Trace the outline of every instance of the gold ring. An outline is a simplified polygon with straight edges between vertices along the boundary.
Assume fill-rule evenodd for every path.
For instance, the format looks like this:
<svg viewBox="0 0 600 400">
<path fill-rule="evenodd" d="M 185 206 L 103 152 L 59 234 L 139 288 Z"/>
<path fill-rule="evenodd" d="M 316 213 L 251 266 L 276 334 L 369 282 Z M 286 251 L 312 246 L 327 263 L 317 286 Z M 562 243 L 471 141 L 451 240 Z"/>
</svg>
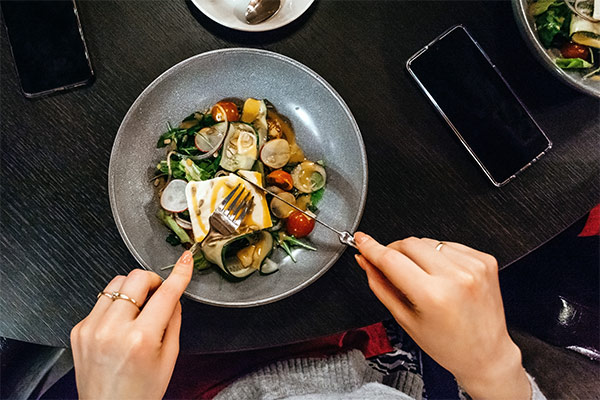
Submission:
<svg viewBox="0 0 600 400">
<path fill-rule="evenodd" d="M 130 302 L 136 306 L 139 310 L 139 306 L 137 302 L 132 298 L 122 293 L 117 292 L 113 292 L 112 295 L 113 302 L 115 300 L 116 300 L 120 299 L 129 301 Z"/>
<path fill-rule="evenodd" d="M 441 248 L 446 244 L 442 242 L 439 242 L 435 248 L 435 250 L 439 252 L 440 250 L 441 252 Z"/>
<path fill-rule="evenodd" d="M 97 298 L 98 300 L 102 295 L 103 297 L 103 295 L 108 297 L 109 299 L 113 300 L 113 295 L 104 291 L 102 291 L 98 293 Z"/>
</svg>

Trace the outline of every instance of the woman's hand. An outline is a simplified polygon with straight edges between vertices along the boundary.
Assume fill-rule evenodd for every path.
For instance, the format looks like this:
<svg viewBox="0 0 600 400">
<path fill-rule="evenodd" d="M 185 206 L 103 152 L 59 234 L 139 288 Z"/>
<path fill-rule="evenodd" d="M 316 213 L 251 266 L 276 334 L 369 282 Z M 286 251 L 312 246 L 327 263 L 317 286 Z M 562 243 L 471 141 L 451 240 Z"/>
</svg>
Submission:
<svg viewBox="0 0 600 400">
<path fill-rule="evenodd" d="M 365 234 L 359 232 L 354 236 L 362 256 L 357 256 L 357 261 L 366 272 L 371 289 L 418 345 L 441 365 L 453 373 L 463 388 L 474 398 L 529 399 L 531 395 L 530 385 L 521 363 L 521 353 L 507 332 L 498 278 L 497 261 L 490 255 L 457 243 L 446 242 L 440 247 L 438 240 L 409 238 L 384 246 Z"/>
<path fill-rule="evenodd" d="M 190 281 L 193 269 L 193 255 L 187 250 L 178 261 L 170 275 L 164 282 L 155 273 L 138 269 L 132 271 L 127 277 L 117 276 L 108 285 L 104 291 L 108 293 L 119 292 L 137 301 L 138 306 L 145 305 L 141 311 L 128 300 L 112 300 L 107 296 L 102 295 L 88 316 L 72 329 L 71 338 L 77 385 L 80 398 L 117 399 L 160 399 L 164 394 L 172 374 L 179 350 L 179 335 L 181 323 L 181 306 L 179 299 Z"/>
</svg>

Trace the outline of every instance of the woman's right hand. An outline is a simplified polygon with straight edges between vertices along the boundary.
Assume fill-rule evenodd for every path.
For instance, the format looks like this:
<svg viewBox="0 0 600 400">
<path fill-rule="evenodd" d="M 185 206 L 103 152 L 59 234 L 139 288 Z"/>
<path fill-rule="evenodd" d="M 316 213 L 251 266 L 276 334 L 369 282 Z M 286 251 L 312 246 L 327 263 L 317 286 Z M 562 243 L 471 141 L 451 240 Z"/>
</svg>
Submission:
<svg viewBox="0 0 600 400">
<path fill-rule="evenodd" d="M 442 366 L 452 372 L 461 386 L 474 398 L 499 399 L 530 399 L 531 387 L 521 363 L 521 352 L 508 334 L 499 286 L 497 262 L 492 256 L 457 243 L 446 242 L 441 247 L 437 240 L 409 238 L 384 246 L 367 235 L 359 232 L 354 236 L 361 255 L 356 257 L 359 264 L 366 272 L 371 289 L 418 345 Z"/>
</svg>

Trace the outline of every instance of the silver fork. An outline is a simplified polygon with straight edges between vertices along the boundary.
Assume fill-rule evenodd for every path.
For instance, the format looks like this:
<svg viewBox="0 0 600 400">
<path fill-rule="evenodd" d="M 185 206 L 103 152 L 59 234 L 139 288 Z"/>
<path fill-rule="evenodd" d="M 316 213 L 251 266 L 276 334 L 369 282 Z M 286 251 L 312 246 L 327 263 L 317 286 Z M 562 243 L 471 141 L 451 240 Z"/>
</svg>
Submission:
<svg viewBox="0 0 600 400">
<path fill-rule="evenodd" d="M 253 204 L 253 197 L 251 193 L 246 190 L 243 184 L 238 184 L 223 200 L 220 204 L 210 216 L 209 221 L 210 228 L 205 240 L 215 231 L 223 235 L 232 235 L 238 230 L 245 217 L 251 209 Z M 197 242 L 189 249 L 194 255 L 199 251 L 202 242 Z"/>
</svg>

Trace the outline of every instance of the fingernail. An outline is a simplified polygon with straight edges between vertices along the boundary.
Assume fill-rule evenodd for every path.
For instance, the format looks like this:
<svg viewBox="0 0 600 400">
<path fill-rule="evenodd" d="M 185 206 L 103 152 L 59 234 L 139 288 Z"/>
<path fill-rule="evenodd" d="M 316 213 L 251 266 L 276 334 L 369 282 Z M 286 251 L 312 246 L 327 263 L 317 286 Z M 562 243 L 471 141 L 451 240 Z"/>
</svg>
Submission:
<svg viewBox="0 0 600 400">
<path fill-rule="evenodd" d="M 356 232 L 354 236 L 355 240 L 357 244 L 361 244 L 363 243 L 371 237 L 361 232 Z"/>
<path fill-rule="evenodd" d="M 365 269 L 362 264 L 361 260 L 361 256 L 359 255 L 355 255 L 355 258 L 358 264 L 361 269 L 365 270 Z"/>
<path fill-rule="evenodd" d="M 193 263 L 193 256 L 192 252 L 188 251 L 185 251 L 181 257 L 180 256 L 179 263 L 185 264 L 192 263 Z"/>
</svg>

